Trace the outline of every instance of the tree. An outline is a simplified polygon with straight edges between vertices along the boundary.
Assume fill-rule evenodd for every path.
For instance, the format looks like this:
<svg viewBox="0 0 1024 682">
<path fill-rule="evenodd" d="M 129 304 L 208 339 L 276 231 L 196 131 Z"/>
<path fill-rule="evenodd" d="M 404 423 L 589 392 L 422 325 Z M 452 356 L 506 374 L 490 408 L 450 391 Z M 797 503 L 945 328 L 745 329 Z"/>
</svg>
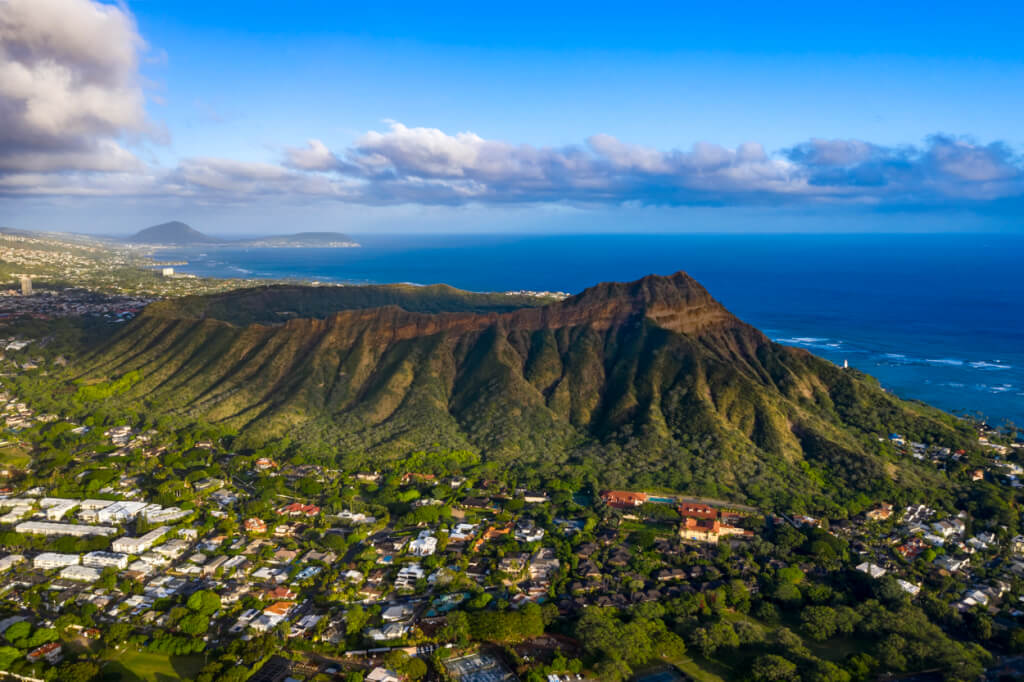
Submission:
<svg viewBox="0 0 1024 682">
<path fill-rule="evenodd" d="M 1012 651 L 1016 653 L 1024 652 L 1024 629 L 1015 629 L 1011 635 L 1009 644 Z"/>
<path fill-rule="evenodd" d="M 754 662 L 751 669 L 751 677 L 758 682 L 768 682 L 798 680 L 796 665 L 782 656 L 771 654 L 759 656 Z"/>
<path fill-rule="evenodd" d="M 811 605 L 804 608 L 801 614 L 802 627 L 809 637 L 817 641 L 824 641 L 834 636 L 837 630 L 836 614 L 835 610 L 827 606 L 815 606 Z"/>
<path fill-rule="evenodd" d="M 357 604 L 346 612 L 346 634 L 349 636 L 355 635 L 361 631 L 370 617 L 361 605 Z"/>
<path fill-rule="evenodd" d="M 217 594 L 209 590 L 198 590 L 191 595 L 187 602 L 188 609 L 203 615 L 209 616 L 221 608 L 221 599 Z"/>
<path fill-rule="evenodd" d="M 822 660 L 818 660 L 804 673 L 804 677 L 811 682 L 850 682 L 851 678 L 850 673 L 831 662 Z"/>
<path fill-rule="evenodd" d="M 405 664 L 401 666 L 400 670 L 409 680 L 419 680 L 427 674 L 428 668 L 426 664 L 422 659 L 415 657 L 411 657 Z"/>
<path fill-rule="evenodd" d="M 71 663 L 64 663 L 58 668 L 56 679 L 60 682 L 89 682 L 94 679 L 99 675 L 100 669 L 98 665 L 91 661 L 78 661 Z"/>
<path fill-rule="evenodd" d="M 798 606 L 802 600 L 802 596 L 800 590 L 795 584 L 788 582 L 782 582 L 775 587 L 772 597 L 775 601 L 780 602 L 783 606 L 790 607 Z"/>
<path fill-rule="evenodd" d="M 405 666 L 410 658 L 408 653 L 400 649 L 392 649 L 383 656 L 383 665 L 387 668 L 395 670 L 400 670 Z"/>
<path fill-rule="evenodd" d="M 727 584 L 726 591 L 727 603 L 740 613 L 747 613 L 750 608 L 750 592 L 747 586 L 742 580 L 734 579 Z"/>
<path fill-rule="evenodd" d="M 59 632 L 54 628 L 39 628 L 33 632 L 31 636 L 27 640 L 23 640 L 26 648 L 35 648 L 44 644 L 59 640 Z"/>
<path fill-rule="evenodd" d="M 631 668 L 622 660 L 618 658 L 602 660 L 596 667 L 596 671 L 600 680 L 611 682 L 620 682 L 629 678 L 632 674 Z"/>
<path fill-rule="evenodd" d="M 132 630 L 129 624 L 122 622 L 115 622 L 107 628 L 105 637 L 109 645 L 116 646 L 126 641 Z"/>
<path fill-rule="evenodd" d="M 907 643 L 904 638 L 896 634 L 890 634 L 878 645 L 878 658 L 885 669 L 889 671 L 902 671 L 906 669 L 907 663 L 904 653 L 907 647 Z"/>
<path fill-rule="evenodd" d="M 18 644 L 19 641 L 24 640 L 30 635 L 32 629 L 31 624 L 27 621 L 19 621 L 9 626 L 4 632 L 4 637 L 10 642 L 23 649 L 25 647 Z"/>
<path fill-rule="evenodd" d="M 2 646 L 0 649 L 0 669 L 5 670 L 9 670 L 11 666 L 23 656 L 22 652 L 15 648 L 10 646 Z"/>
<path fill-rule="evenodd" d="M 718 650 L 722 648 L 734 648 L 740 645 L 740 640 L 736 632 L 729 623 L 722 621 L 706 627 L 699 628 L 694 631 L 694 639 L 693 643 L 701 652 L 705 658 L 709 658 Z"/>
<path fill-rule="evenodd" d="M 210 622 L 209 617 L 201 613 L 193 613 L 184 617 L 179 621 L 178 626 L 182 633 L 194 636 L 198 636 L 204 634 L 208 630 Z"/>
<path fill-rule="evenodd" d="M 591 606 L 584 610 L 583 615 L 577 623 L 575 631 L 577 638 L 584 643 L 585 648 L 590 654 L 608 656 L 620 654 L 617 620 L 611 608 Z"/>
</svg>

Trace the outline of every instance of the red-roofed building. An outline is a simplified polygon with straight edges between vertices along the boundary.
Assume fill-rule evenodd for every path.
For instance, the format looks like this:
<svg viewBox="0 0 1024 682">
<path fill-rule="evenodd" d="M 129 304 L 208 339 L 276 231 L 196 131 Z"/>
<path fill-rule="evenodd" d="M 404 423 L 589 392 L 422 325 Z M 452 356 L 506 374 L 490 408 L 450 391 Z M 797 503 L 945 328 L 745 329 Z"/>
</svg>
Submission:
<svg viewBox="0 0 1024 682">
<path fill-rule="evenodd" d="M 264 615 L 282 617 L 287 616 L 295 604 L 293 601 L 278 601 L 266 607 L 263 611 Z"/>
<path fill-rule="evenodd" d="M 414 478 L 420 481 L 436 484 L 436 477 L 434 474 L 430 474 L 411 472 L 406 472 L 402 478 L 402 484 L 407 483 Z"/>
<path fill-rule="evenodd" d="M 679 506 L 678 510 L 681 516 L 688 518 L 711 520 L 718 518 L 718 513 L 715 508 L 707 505 L 699 504 L 684 503 Z"/>
<path fill-rule="evenodd" d="M 684 519 L 680 527 L 680 537 L 684 540 L 689 540 L 708 543 L 717 543 L 720 537 L 738 535 L 751 536 L 752 532 L 736 527 L 722 524 L 716 519 L 701 519 L 689 517 Z"/>
<path fill-rule="evenodd" d="M 648 501 L 648 495 L 642 492 L 614 491 L 607 491 L 602 494 L 602 498 L 609 506 L 623 508 L 628 508 L 641 506 Z"/>
<path fill-rule="evenodd" d="M 263 599 L 266 601 L 272 601 L 291 600 L 295 598 L 297 592 L 295 592 L 286 586 L 279 586 L 267 591 L 263 595 Z"/>
<path fill-rule="evenodd" d="M 253 517 L 245 520 L 244 527 L 247 532 L 254 533 L 264 533 L 267 529 L 266 523 L 261 519 Z"/>
<path fill-rule="evenodd" d="M 44 660 L 52 665 L 57 664 L 62 658 L 62 646 L 60 642 L 50 642 L 39 647 L 28 653 L 26 657 L 29 661 L 33 663 Z"/>
<path fill-rule="evenodd" d="M 309 505 L 298 503 L 292 503 L 280 509 L 278 513 L 282 515 L 295 516 L 305 516 L 310 517 L 315 516 L 320 513 L 320 507 L 313 505 Z"/>
</svg>

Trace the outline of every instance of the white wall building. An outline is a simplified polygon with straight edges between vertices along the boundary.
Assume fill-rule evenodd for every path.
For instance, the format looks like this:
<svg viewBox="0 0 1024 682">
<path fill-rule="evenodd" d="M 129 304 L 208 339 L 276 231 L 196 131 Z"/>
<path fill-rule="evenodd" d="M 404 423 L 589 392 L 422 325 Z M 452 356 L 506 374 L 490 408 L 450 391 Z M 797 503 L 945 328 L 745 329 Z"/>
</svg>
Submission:
<svg viewBox="0 0 1024 682">
<path fill-rule="evenodd" d="M 53 536 L 58 536 L 62 535 L 78 537 L 84 537 L 94 535 L 110 536 L 117 533 L 117 529 L 109 526 L 97 526 L 48 522 L 26 521 L 15 526 L 15 531 L 19 533 Z"/>
<path fill-rule="evenodd" d="M 61 568 L 73 565 L 78 565 L 80 561 L 79 555 L 73 554 L 69 554 L 51 553 L 47 552 L 36 556 L 33 561 L 33 568 L 48 569 Z"/>
<path fill-rule="evenodd" d="M 100 551 L 93 551 L 84 555 L 81 563 L 85 566 L 97 568 L 101 569 L 109 567 L 114 567 L 122 570 L 128 567 L 128 555 L 123 553 Z"/>
<path fill-rule="evenodd" d="M 147 505 L 146 503 L 134 501 L 120 501 L 95 512 L 95 523 L 106 523 L 121 524 L 133 520 Z"/>
<path fill-rule="evenodd" d="M 409 544 L 409 550 L 413 555 L 423 557 L 432 555 L 435 553 L 437 545 L 437 538 L 431 535 L 429 531 L 422 531 L 416 539 Z"/>
<path fill-rule="evenodd" d="M 141 516 L 151 523 L 167 523 L 176 521 L 186 516 L 192 512 L 181 509 L 177 507 L 171 507 L 165 508 L 159 505 L 152 504 L 141 510 Z"/>
<path fill-rule="evenodd" d="M 172 529 L 166 526 L 161 526 L 140 537 L 136 538 L 124 536 L 113 541 L 112 546 L 113 551 L 128 554 L 140 554 L 152 548 L 158 541 Z"/>
<path fill-rule="evenodd" d="M 61 579 L 72 580 L 86 582 L 95 582 L 101 578 L 101 572 L 96 568 L 87 566 L 75 565 L 68 565 L 58 574 Z"/>
<path fill-rule="evenodd" d="M 11 554 L 0 559 L 0 572 L 4 572 L 16 565 L 25 561 L 25 557 L 23 555 L 15 554 Z"/>
</svg>

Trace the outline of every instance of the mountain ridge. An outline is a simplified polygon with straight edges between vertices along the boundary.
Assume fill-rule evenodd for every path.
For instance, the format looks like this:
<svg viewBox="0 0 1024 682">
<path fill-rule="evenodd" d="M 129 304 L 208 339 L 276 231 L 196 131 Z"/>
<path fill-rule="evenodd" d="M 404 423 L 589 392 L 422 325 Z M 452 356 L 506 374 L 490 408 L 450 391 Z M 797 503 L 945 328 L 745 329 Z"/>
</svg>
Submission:
<svg viewBox="0 0 1024 682">
<path fill-rule="evenodd" d="M 893 494 L 898 485 L 936 485 L 929 472 L 912 461 L 894 461 L 879 446 L 878 436 L 895 429 L 921 439 L 964 445 L 970 436 L 951 416 L 886 395 L 870 378 L 799 350 L 777 344 L 734 316 L 685 272 L 622 283 L 602 283 L 562 301 L 544 302 L 438 288 L 426 292 L 414 287 L 270 287 L 152 305 L 79 368 L 79 380 L 97 381 L 136 371 L 142 379 L 125 396 L 180 416 L 202 418 L 239 430 L 239 444 L 255 446 L 285 436 L 312 457 L 329 450 L 344 466 L 372 466 L 417 449 L 439 446 L 477 451 L 496 465 L 571 475 L 588 470 L 608 484 L 659 486 L 793 507 L 784 499 L 793 485 L 820 496 L 820 506 L 844 505 L 847 497 Z M 293 308 L 312 310 L 319 299 L 332 296 L 331 309 L 281 322 L 277 315 L 246 312 L 247 298 L 273 312 L 277 298 Z"/>
</svg>

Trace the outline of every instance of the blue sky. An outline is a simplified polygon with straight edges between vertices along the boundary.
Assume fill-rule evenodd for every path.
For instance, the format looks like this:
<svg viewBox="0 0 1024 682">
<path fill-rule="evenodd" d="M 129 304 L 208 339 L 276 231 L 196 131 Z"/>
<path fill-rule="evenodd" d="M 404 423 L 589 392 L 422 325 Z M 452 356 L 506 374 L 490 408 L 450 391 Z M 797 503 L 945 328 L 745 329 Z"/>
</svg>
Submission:
<svg viewBox="0 0 1024 682">
<path fill-rule="evenodd" d="M 513 6 L 395 3 L 364 8 L 336 2 L 215 2 L 136 0 L 120 6 L 85 0 L 10 0 L 12 44 L 36 32 L 57 47 L 53 53 L 7 50 L 0 65 L 34 73 L 27 90 L 0 87 L 0 97 L 35 110 L 56 103 L 75 134 L 56 133 L 37 117 L 9 121 L 10 140 L 0 135 L 0 221 L 26 227 L 118 232 L 177 217 L 211 232 L 272 231 L 285 222 L 302 229 L 500 231 L 1019 230 L 1024 182 L 1020 113 L 1024 108 L 1024 54 L 1016 31 L 1024 22 L 1021 5 L 863 2 L 855 7 L 812 3 L 737 3 L 721 8 L 703 4 L 520 3 Z M 120 106 L 98 112 L 83 92 L 52 93 L 38 64 L 61 59 L 70 73 L 112 92 Z M 53 18 L 82 17 L 54 37 Z M 87 45 L 108 42 L 92 55 Z"/>
</svg>

